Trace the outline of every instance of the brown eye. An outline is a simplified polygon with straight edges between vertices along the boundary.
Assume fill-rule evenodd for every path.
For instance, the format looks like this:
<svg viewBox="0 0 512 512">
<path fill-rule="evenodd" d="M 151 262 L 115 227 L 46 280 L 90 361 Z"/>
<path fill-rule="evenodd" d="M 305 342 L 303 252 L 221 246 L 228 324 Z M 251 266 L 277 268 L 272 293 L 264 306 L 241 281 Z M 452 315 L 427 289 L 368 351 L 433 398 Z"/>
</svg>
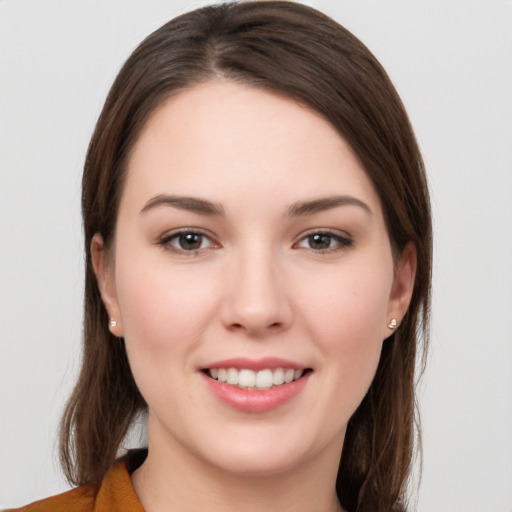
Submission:
<svg viewBox="0 0 512 512">
<path fill-rule="evenodd" d="M 158 243 L 164 248 L 170 249 L 179 253 L 193 253 L 216 246 L 216 244 L 206 235 L 200 232 L 187 230 L 178 232 L 164 236 Z"/>
<path fill-rule="evenodd" d="M 340 234 L 335 233 L 318 231 L 310 234 L 301 239 L 296 246 L 299 248 L 310 249 L 317 252 L 328 252 L 342 250 L 352 245 L 352 240 L 347 236 L 343 236 Z"/>
<path fill-rule="evenodd" d="M 177 242 L 180 249 L 187 251 L 200 249 L 202 245 L 203 241 L 203 235 L 196 233 L 182 233 L 177 238 Z"/>
<path fill-rule="evenodd" d="M 315 234 L 308 237 L 307 238 L 309 245 L 309 247 L 313 249 L 318 250 L 328 249 L 331 245 L 331 237 L 329 234 L 325 234 Z"/>
</svg>

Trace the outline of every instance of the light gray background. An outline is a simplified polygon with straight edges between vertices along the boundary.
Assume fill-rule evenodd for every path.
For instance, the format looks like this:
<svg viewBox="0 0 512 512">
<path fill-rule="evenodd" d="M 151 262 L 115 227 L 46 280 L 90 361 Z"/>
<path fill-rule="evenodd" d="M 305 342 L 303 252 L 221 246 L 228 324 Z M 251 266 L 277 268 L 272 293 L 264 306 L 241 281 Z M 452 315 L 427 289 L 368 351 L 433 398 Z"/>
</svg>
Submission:
<svg viewBox="0 0 512 512">
<path fill-rule="evenodd" d="M 436 231 L 432 354 L 421 397 L 424 432 L 424 470 L 418 501 L 419 512 L 512 512 L 512 3 L 507 0 L 454 1 L 366 0 L 348 1 L 320 0 L 307 2 L 336 18 L 365 42 L 385 66 L 403 98 L 417 133 L 430 175 Z M 80 341 L 83 263 L 79 206 L 81 166 L 92 129 L 112 79 L 127 55 L 145 35 L 178 13 L 205 3 L 196 1 L 110 1 L 0 0 L 0 457 L 0 507 L 19 505 L 67 489 L 56 464 L 55 450 L 57 420 L 77 371 Z"/>
</svg>

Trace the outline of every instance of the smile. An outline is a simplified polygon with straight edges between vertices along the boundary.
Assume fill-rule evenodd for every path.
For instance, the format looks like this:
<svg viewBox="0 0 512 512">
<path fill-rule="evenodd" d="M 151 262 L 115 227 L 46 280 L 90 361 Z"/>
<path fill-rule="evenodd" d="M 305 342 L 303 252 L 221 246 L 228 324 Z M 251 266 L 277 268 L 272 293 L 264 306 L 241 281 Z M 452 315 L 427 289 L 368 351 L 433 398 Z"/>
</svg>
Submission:
<svg viewBox="0 0 512 512">
<path fill-rule="evenodd" d="M 231 367 L 229 368 L 211 368 L 205 372 L 213 379 L 242 389 L 265 390 L 280 386 L 284 384 L 288 384 L 301 378 L 304 373 L 304 369 L 282 368 L 271 369 L 269 368 L 256 371 L 245 368 L 239 369 Z"/>
</svg>

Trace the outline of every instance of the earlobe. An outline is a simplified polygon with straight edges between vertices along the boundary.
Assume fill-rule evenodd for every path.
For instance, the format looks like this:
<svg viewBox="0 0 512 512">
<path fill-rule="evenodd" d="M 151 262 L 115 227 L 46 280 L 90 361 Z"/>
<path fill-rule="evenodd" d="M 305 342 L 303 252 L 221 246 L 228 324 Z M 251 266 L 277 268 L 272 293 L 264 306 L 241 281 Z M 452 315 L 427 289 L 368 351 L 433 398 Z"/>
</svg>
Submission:
<svg viewBox="0 0 512 512">
<path fill-rule="evenodd" d="M 123 333 L 121 320 L 114 280 L 113 269 L 108 259 L 103 239 L 100 234 L 96 233 L 92 238 L 90 250 L 92 263 L 100 293 L 105 307 L 109 316 L 109 323 L 108 328 L 115 336 L 122 337 Z"/>
<path fill-rule="evenodd" d="M 388 311 L 388 331 L 385 337 L 390 336 L 395 329 L 398 328 L 407 311 L 413 294 L 416 274 L 417 262 L 417 254 L 415 245 L 410 241 L 405 247 L 396 266 L 394 280 L 389 302 Z"/>
</svg>

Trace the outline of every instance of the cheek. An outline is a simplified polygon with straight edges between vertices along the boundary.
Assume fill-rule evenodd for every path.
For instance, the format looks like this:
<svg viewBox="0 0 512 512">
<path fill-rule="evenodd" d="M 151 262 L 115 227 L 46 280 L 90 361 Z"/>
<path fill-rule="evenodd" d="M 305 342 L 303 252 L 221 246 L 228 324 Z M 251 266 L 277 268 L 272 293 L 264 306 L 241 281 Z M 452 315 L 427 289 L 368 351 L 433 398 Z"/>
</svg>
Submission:
<svg viewBox="0 0 512 512">
<path fill-rule="evenodd" d="M 212 280 L 203 279 L 201 287 L 195 286 L 189 269 L 181 270 L 166 264 L 165 259 L 160 257 L 155 261 L 149 261 L 143 254 L 139 259 L 136 254 L 132 254 L 129 259 L 120 259 L 116 268 L 117 295 L 122 316 L 124 335 L 128 348 L 135 354 L 150 358 L 161 358 L 179 351 L 189 350 L 198 342 L 201 333 L 212 317 L 214 305 L 211 299 L 214 293 L 215 285 Z"/>
<path fill-rule="evenodd" d="M 151 409 L 160 411 L 183 405 L 179 400 L 190 393 L 189 377 L 194 373 L 185 370 L 191 369 L 191 355 L 199 346 L 206 327 L 211 321 L 215 307 L 211 300 L 214 282 L 204 279 L 201 287 L 194 286 L 194 282 L 190 278 L 190 271 L 184 272 L 163 263 L 154 261 L 144 256 L 138 259 L 135 254 L 131 254 L 129 260 L 119 260 L 116 270 L 117 291 L 123 326 L 125 343 L 131 369 L 139 389 Z M 194 407 L 192 401 L 187 407 Z"/>
<path fill-rule="evenodd" d="M 366 265 L 362 273 L 348 267 L 322 276 L 317 273 L 314 282 L 302 287 L 306 294 L 297 289 L 297 293 L 303 296 L 304 309 L 311 323 L 315 328 L 326 332 L 322 338 L 333 340 L 338 337 L 351 345 L 359 346 L 375 339 L 382 341 L 382 327 L 386 320 L 393 275 L 391 262 L 389 265 L 372 268 Z"/>
<path fill-rule="evenodd" d="M 343 404 L 348 411 L 354 412 L 370 385 L 378 365 L 383 342 L 383 326 L 386 322 L 389 295 L 392 284 L 392 262 L 383 269 L 376 266 L 374 271 L 367 270 L 372 267 L 366 266 L 366 272 L 346 271 L 331 274 L 330 279 L 325 281 L 325 287 L 317 280 L 316 285 L 309 287 L 312 291 L 307 301 L 305 320 L 311 337 L 315 342 L 325 361 L 324 370 L 339 404 Z"/>
</svg>

